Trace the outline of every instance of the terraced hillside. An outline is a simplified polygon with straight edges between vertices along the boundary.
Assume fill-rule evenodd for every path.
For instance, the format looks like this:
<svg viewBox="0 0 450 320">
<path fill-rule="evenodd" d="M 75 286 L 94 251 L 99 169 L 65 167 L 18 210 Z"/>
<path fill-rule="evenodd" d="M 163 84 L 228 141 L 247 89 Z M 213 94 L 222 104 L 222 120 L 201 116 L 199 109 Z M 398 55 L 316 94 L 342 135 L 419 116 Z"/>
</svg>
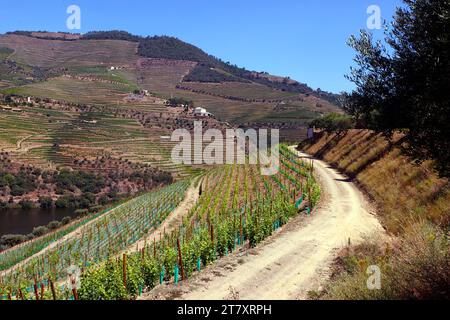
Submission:
<svg viewBox="0 0 450 320">
<path fill-rule="evenodd" d="M 324 100 L 320 93 L 294 81 L 265 74 L 253 73 L 218 62 L 199 49 L 170 37 L 157 37 L 138 41 L 133 37 L 120 37 L 128 40 L 112 40 L 108 34 L 85 36 L 75 40 L 44 39 L 39 37 L 39 32 L 31 36 L 9 34 L 0 36 L 0 88 L 9 87 L 2 92 L 30 96 L 46 97 L 80 103 L 93 103 L 109 106 L 138 107 L 151 109 L 158 106 L 149 102 L 137 106 L 123 99 L 131 92 L 137 89 L 144 89 L 161 98 L 180 97 L 191 99 L 198 105 L 205 107 L 224 121 L 249 122 L 264 122 L 271 121 L 274 114 L 288 122 L 298 123 L 303 126 L 305 121 L 290 116 L 291 112 L 275 108 L 279 102 L 296 100 L 290 107 L 298 110 L 309 109 L 317 116 L 338 110 L 334 103 Z M 229 82 L 230 78 L 210 77 L 211 72 L 222 74 L 233 74 L 234 82 Z M 201 67 L 203 71 L 195 76 L 200 82 L 193 82 L 191 74 Z M 205 67 L 205 63 L 214 64 L 214 68 Z"/>
<path fill-rule="evenodd" d="M 135 119 L 119 117 L 111 113 L 99 112 L 80 112 L 50 109 L 38 107 L 20 106 L 21 112 L 7 111 L 0 111 L 0 150 L 10 153 L 12 160 L 17 161 L 26 165 L 31 164 L 44 168 L 74 167 L 74 160 L 93 159 L 100 157 L 111 157 L 117 159 L 151 165 L 176 174 L 186 175 L 191 170 L 181 165 L 174 165 L 170 160 L 170 152 L 174 144 L 169 140 L 160 138 L 169 131 L 144 127 Z"/>
</svg>

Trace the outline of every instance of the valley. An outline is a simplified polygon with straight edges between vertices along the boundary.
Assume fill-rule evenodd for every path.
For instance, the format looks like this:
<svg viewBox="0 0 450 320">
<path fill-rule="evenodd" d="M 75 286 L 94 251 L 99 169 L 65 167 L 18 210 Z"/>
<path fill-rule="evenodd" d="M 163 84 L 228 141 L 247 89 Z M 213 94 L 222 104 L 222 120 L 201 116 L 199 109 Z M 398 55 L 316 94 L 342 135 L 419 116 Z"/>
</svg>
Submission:
<svg viewBox="0 0 450 320">
<path fill-rule="evenodd" d="M 448 282 L 448 182 L 442 164 L 427 154 L 430 150 L 419 144 L 420 154 L 411 152 L 418 140 L 408 140 L 416 131 L 403 129 L 398 123 L 403 123 L 383 108 L 371 110 L 378 100 L 359 96 L 360 92 L 336 94 L 312 88 L 305 83 L 263 71 L 249 70 L 222 60 L 185 41 L 169 36 L 139 36 L 124 31 L 91 31 L 83 34 L 44 31 L 12 31 L 0 35 L 0 300 L 218 300 L 374 299 L 419 298 L 434 295 L 436 288 L 428 289 L 430 264 L 436 275 L 436 287 Z M 366 281 L 368 270 L 382 270 L 387 285 L 373 292 Z M 256 141 L 250 135 L 258 130 L 280 130 L 269 134 L 271 143 L 266 150 L 261 134 Z M 182 149 L 191 162 L 176 161 L 182 156 L 173 152 Z M 248 136 L 234 136 L 229 129 L 247 130 Z M 234 153 L 240 150 L 243 161 L 235 161 Z M 177 138 L 189 137 L 187 147 Z M 388 127 L 391 119 L 398 121 L 395 127 Z M 412 274 L 417 271 L 422 277 L 414 280 Z M 365 79 L 365 72 L 353 73 Z M 369 111 L 359 109 L 365 102 Z M 405 284 L 414 282 L 412 289 Z"/>
</svg>

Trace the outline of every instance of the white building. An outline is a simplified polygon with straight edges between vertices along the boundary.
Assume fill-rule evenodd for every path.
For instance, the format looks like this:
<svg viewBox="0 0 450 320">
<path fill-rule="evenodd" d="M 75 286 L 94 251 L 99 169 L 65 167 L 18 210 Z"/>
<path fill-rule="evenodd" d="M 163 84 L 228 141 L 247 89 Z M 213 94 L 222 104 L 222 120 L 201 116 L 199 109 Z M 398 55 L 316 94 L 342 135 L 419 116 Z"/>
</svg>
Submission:
<svg viewBox="0 0 450 320">
<path fill-rule="evenodd" d="M 207 112 L 205 108 L 197 107 L 194 110 L 194 115 L 204 117 L 212 116 L 212 114 L 208 112 Z"/>
</svg>

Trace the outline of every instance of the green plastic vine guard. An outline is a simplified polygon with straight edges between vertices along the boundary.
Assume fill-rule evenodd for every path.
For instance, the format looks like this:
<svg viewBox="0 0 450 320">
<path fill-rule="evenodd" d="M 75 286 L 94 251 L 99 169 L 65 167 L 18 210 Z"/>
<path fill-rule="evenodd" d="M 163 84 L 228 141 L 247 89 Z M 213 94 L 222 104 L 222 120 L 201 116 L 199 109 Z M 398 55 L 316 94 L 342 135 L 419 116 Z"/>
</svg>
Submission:
<svg viewBox="0 0 450 320">
<path fill-rule="evenodd" d="M 201 271 L 201 259 L 200 256 L 197 260 L 197 271 Z"/>
<path fill-rule="evenodd" d="M 297 209 L 298 209 L 303 201 L 303 197 L 302 196 L 296 201 L 295 206 Z"/>
<path fill-rule="evenodd" d="M 174 283 L 177 284 L 178 284 L 179 280 L 179 269 L 178 265 L 175 265 L 174 270 Z"/>
<path fill-rule="evenodd" d="M 164 266 L 163 266 L 161 271 L 160 274 L 160 284 L 162 284 L 164 279 L 164 272 L 165 274 Z"/>
<path fill-rule="evenodd" d="M 310 215 L 311 211 L 310 207 L 309 206 L 307 207 L 306 208 L 307 215 Z"/>
</svg>

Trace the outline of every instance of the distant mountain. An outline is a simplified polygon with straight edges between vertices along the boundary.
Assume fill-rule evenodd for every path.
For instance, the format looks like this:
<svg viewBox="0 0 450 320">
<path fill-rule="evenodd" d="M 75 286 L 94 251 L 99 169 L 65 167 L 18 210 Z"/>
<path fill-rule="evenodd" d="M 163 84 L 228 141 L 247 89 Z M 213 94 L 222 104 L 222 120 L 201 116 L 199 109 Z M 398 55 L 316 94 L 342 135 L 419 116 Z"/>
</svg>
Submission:
<svg viewBox="0 0 450 320">
<path fill-rule="evenodd" d="M 97 31 L 81 35 L 61 32 L 31 31 L 15 31 L 0 36 L 0 93 L 62 100 L 73 103 L 92 104 L 110 107 L 140 108 L 151 111 L 161 107 L 148 100 L 144 102 L 134 101 L 129 94 L 144 89 L 157 99 L 181 98 L 193 101 L 195 105 L 204 107 L 220 120 L 242 124 L 274 124 L 284 126 L 303 126 L 311 120 L 331 112 L 341 112 L 339 105 L 339 96 L 318 90 L 314 90 L 304 84 L 286 77 L 275 76 L 264 72 L 249 71 L 210 55 L 195 46 L 170 36 L 139 37 L 124 31 Z"/>
<path fill-rule="evenodd" d="M 199 63 L 183 80 L 187 82 L 207 82 L 211 83 L 232 82 L 255 82 L 279 90 L 296 93 L 309 94 L 319 97 L 340 107 L 340 95 L 320 90 L 315 91 L 307 85 L 286 77 L 273 76 L 265 72 L 260 72 L 250 71 L 227 62 L 222 61 L 220 58 L 208 54 L 199 48 L 174 37 L 166 36 L 140 37 L 121 30 L 115 30 L 111 31 L 94 31 L 81 35 L 66 33 L 39 32 L 21 31 L 10 32 L 9 34 L 16 34 L 45 39 L 65 40 L 70 41 L 82 39 L 87 40 L 118 40 L 129 41 L 138 43 L 138 53 L 141 57 L 191 61 Z"/>
</svg>

